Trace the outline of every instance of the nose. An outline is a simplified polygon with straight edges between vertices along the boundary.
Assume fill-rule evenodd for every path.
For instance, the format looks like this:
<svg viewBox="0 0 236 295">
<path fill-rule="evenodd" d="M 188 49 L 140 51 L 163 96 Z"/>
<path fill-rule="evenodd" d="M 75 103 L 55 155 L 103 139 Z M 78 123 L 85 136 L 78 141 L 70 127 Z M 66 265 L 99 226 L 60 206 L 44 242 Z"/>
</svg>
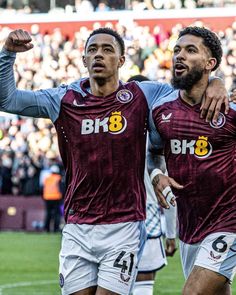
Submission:
<svg viewBox="0 0 236 295">
<path fill-rule="evenodd" d="M 179 50 L 175 55 L 175 59 L 178 60 L 176 61 L 181 60 L 185 58 L 184 51 L 182 48 L 181 50 Z"/>
<path fill-rule="evenodd" d="M 95 55 L 95 58 L 103 58 L 103 53 L 102 48 L 98 48 Z"/>
</svg>

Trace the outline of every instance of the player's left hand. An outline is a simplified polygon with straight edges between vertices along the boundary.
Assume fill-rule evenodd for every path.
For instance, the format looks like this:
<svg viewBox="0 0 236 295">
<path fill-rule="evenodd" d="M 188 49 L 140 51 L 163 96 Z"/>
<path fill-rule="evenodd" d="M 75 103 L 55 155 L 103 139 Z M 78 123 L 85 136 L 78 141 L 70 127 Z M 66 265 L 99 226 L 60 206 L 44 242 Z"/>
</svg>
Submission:
<svg viewBox="0 0 236 295">
<path fill-rule="evenodd" d="M 166 249 L 165 247 L 166 256 L 170 256 L 170 257 L 174 256 L 174 252 L 175 253 L 177 249 L 176 245 L 176 241 L 177 240 L 173 239 L 166 238 Z"/>
<path fill-rule="evenodd" d="M 211 121 L 212 118 L 214 124 L 216 122 L 223 103 L 225 107 L 225 114 L 227 114 L 229 110 L 229 100 L 228 93 L 221 79 L 214 79 L 213 81 L 212 79 L 206 90 L 205 95 L 202 101 L 201 108 L 201 118 L 205 118 L 207 123 Z"/>
<path fill-rule="evenodd" d="M 163 208 L 168 209 L 170 208 L 170 205 L 175 206 L 176 204 L 175 197 L 173 193 L 171 188 L 179 189 L 183 189 L 183 185 L 181 185 L 178 183 L 172 178 L 168 176 L 161 174 L 157 174 L 153 179 L 152 183 L 153 185 L 154 191 L 157 197 L 159 203 Z"/>
</svg>

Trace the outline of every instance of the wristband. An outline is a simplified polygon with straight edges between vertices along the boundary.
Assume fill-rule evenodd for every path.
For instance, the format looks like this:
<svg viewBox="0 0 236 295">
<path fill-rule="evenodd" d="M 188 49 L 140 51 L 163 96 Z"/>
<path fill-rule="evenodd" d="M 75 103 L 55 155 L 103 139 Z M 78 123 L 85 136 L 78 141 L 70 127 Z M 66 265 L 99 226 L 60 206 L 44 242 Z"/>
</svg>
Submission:
<svg viewBox="0 0 236 295">
<path fill-rule="evenodd" d="M 173 205 L 169 202 L 173 199 L 173 202 L 176 198 L 172 191 L 170 186 L 166 186 L 168 187 L 165 187 L 165 189 L 163 189 L 162 193 L 165 198 L 167 203 L 170 205 Z"/>
<path fill-rule="evenodd" d="M 157 168 L 155 169 L 151 172 L 150 177 L 151 182 L 152 184 L 153 180 L 155 177 L 156 176 L 160 174 L 164 175 L 163 174 L 163 172 L 159 169 Z"/>
</svg>

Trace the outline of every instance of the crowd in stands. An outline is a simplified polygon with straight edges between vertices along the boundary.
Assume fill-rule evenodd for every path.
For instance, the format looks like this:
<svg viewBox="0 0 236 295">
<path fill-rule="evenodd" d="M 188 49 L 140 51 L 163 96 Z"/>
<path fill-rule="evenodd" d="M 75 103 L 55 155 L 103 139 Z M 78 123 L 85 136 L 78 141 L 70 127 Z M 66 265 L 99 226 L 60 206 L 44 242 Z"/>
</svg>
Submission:
<svg viewBox="0 0 236 295">
<path fill-rule="evenodd" d="M 122 9 L 131 10 L 142 10 L 165 9 L 195 8 L 222 7 L 236 6 L 235 0 L 146 0 L 142 1 L 138 0 L 132 0 L 128 1 L 122 0 L 56 0 L 52 2 L 45 0 L 0 0 L 0 6 L 5 14 L 6 10 L 9 12 L 28 13 L 53 12 L 63 11 L 65 12 L 86 13 L 95 11 L 99 11 L 124 10 Z M 50 3 L 54 3 L 53 5 Z"/>
<path fill-rule="evenodd" d="M 60 164 L 55 128 L 49 120 L 26 118 L 8 114 L 0 113 L 0 194 L 23 195 L 27 196 L 40 194 L 42 190 L 42 177 L 52 164 Z M 82 63 L 83 45 L 90 32 L 86 27 L 82 27 L 75 35 L 73 41 L 63 36 L 59 28 L 50 35 L 40 35 L 38 25 L 33 25 L 31 29 L 34 44 L 34 48 L 26 53 L 18 54 L 15 66 L 15 78 L 18 87 L 22 89 L 37 90 L 35 89 L 54 87 L 62 83 L 68 84 L 81 77 L 85 77 L 87 73 Z M 134 23 L 128 28 L 118 24 L 114 27 L 124 38 L 127 50 L 125 66 L 121 70 L 121 79 L 125 81 L 131 76 L 138 74 L 142 74 L 153 80 L 158 80 L 164 82 L 171 82 L 171 61 L 172 49 L 182 25 L 178 23 L 170 32 L 166 32 L 158 25 L 151 31 L 149 27 L 141 27 Z M 215 75 L 222 77 L 228 90 L 236 89 L 236 21 L 224 31 L 217 32 L 221 38 L 224 54 L 221 66 Z M 3 26 L 0 30 L 0 47 L 11 29 Z M 93 28 L 98 28 L 101 24 L 95 23 Z M 108 22 L 107 26 L 112 27 Z"/>
</svg>

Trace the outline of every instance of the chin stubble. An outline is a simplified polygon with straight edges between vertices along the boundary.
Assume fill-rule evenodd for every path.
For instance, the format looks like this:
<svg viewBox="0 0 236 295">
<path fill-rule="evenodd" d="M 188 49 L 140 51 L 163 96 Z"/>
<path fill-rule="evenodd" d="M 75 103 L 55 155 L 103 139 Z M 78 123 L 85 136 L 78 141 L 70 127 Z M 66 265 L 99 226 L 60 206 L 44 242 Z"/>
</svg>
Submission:
<svg viewBox="0 0 236 295">
<path fill-rule="evenodd" d="M 171 83 L 174 88 L 178 89 L 187 90 L 187 91 L 191 90 L 195 83 L 196 83 L 201 80 L 201 79 L 203 75 L 203 70 L 199 68 L 198 69 L 194 68 L 196 69 L 193 69 L 183 77 L 177 77 L 175 74 L 174 70 L 173 68 Z"/>
</svg>

